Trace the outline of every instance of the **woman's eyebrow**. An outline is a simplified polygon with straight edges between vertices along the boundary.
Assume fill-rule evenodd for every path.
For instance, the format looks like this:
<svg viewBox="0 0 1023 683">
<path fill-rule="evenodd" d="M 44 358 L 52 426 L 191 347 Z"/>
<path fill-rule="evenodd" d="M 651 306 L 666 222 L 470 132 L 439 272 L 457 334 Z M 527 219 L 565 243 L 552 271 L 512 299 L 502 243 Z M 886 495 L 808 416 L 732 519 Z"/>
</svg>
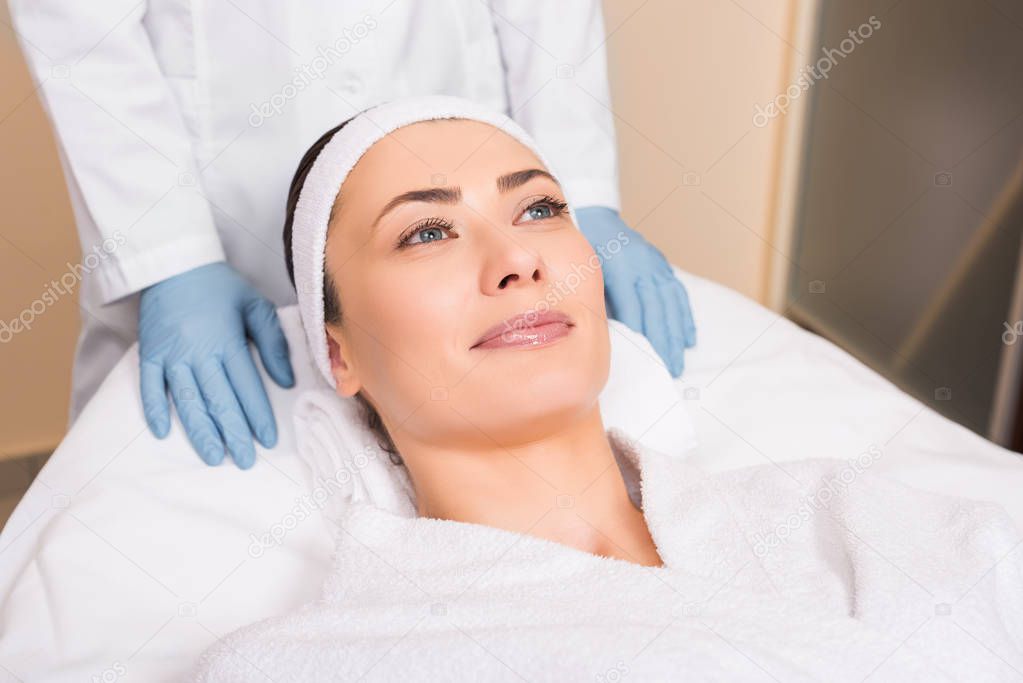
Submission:
<svg viewBox="0 0 1023 683">
<path fill-rule="evenodd" d="M 553 176 L 545 170 L 537 168 L 532 168 L 519 171 L 500 176 L 497 180 L 497 187 L 500 193 L 505 193 L 523 185 L 527 182 L 535 177 L 544 177 L 558 184 Z"/>
<path fill-rule="evenodd" d="M 409 191 L 396 196 L 387 203 L 374 221 L 373 226 L 377 225 L 383 216 L 401 204 L 413 202 L 424 202 L 454 204 L 461 200 L 461 191 L 459 187 L 453 188 L 434 188 Z"/>
<path fill-rule="evenodd" d="M 433 188 L 409 191 L 396 196 L 385 205 L 373 223 L 375 227 L 386 214 L 402 204 L 413 202 L 422 202 L 452 204 L 458 203 L 462 197 L 460 187 L 450 188 Z M 538 168 L 534 168 L 514 172 L 500 176 L 496 182 L 499 192 L 505 193 L 523 185 L 535 177 L 543 177 L 557 183 L 556 179 L 548 171 Z"/>
</svg>

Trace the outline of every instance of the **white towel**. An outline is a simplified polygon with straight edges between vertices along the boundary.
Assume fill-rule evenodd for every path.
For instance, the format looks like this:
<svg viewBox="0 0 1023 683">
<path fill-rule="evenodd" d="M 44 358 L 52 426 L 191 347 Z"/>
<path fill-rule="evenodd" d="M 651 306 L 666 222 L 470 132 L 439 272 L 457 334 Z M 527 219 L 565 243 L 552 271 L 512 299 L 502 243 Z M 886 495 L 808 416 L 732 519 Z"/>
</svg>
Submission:
<svg viewBox="0 0 1023 683">
<path fill-rule="evenodd" d="M 336 561 L 318 600 L 289 615 L 254 624 L 217 641 L 200 659 L 194 676 L 198 681 L 459 680 L 587 681 L 708 679 L 735 680 L 1017 680 L 1023 670 L 1023 565 L 1020 533 L 998 505 L 923 493 L 870 474 L 871 458 L 854 461 L 816 460 L 761 466 L 709 476 L 677 457 L 638 445 L 617 429 L 608 432 L 627 483 L 639 483 L 638 498 L 665 567 L 653 568 L 593 555 L 543 539 L 479 525 L 415 517 L 407 477 L 385 458 L 370 458 L 354 471 L 350 491 L 339 495 Z M 325 429 L 316 436 L 328 477 L 337 467 L 336 455 L 361 445 L 332 440 Z M 302 409 L 323 416 L 330 403 L 313 397 Z"/>
</svg>

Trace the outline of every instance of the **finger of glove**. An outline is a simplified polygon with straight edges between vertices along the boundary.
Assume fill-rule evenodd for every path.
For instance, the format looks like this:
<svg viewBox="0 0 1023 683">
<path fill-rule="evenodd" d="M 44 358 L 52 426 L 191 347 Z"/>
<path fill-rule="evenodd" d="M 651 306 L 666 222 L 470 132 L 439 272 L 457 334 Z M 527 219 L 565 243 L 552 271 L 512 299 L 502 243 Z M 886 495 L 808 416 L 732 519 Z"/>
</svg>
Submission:
<svg viewBox="0 0 1023 683">
<path fill-rule="evenodd" d="M 697 335 L 695 322 L 692 308 L 689 296 L 687 290 L 680 280 L 674 278 L 675 284 L 674 291 L 680 302 L 681 309 L 684 310 L 684 319 L 685 341 L 686 348 L 690 348 L 696 345 Z"/>
<path fill-rule="evenodd" d="M 664 307 L 659 289 L 653 282 L 646 279 L 642 279 L 636 282 L 635 288 L 642 305 L 643 333 L 663 360 L 669 371 L 675 376 L 674 362 L 671 356 L 671 347 L 668 335 L 668 329 Z"/>
<path fill-rule="evenodd" d="M 677 292 L 678 281 L 672 276 L 655 278 L 654 281 L 660 295 L 665 312 L 669 349 L 669 353 L 671 360 L 669 367 L 674 377 L 679 377 L 684 369 L 685 329 L 685 311 Z"/>
<path fill-rule="evenodd" d="M 251 467 L 255 460 L 255 453 L 252 435 L 234 389 L 228 379 L 224 369 L 218 360 L 206 360 L 199 369 L 198 382 L 210 416 L 217 427 L 236 465 L 243 470 Z"/>
<path fill-rule="evenodd" d="M 294 386 L 294 373 L 290 362 L 288 342 L 281 328 L 276 311 L 272 303 L 262 298 L 258 298 L 246 305 L 244 313 L 245 324 L 249 335 L 255 343 L 264 366 L 271 378 L 280 386 L 287 388 Z"/>
<path fill-rule="evenodd" d="M 247 344 L 225 360 L 224 366 L 228 377 L 243 410 L 251 431 L 265 448 L 271 448 L 277 443 L 277 429 L 271 405 Z"/>
<path fill-rule="evenodd" d="M 609 315 L 614 319 L 618 320 L 631 329 L 639 333 L 643 334 L 642 302 L 632 282 L 625 278 L 617 278 L 613 276 L 605 280 L 605 293 L 609 307 Z"/>
<path fill-rule="evenodd" d="M 167 373 L 167 380 L 175 406 L 189 440 L 198 454 L 208 465 L 215 466 L 222 462 L 225 452 L 224 445 L 218 430 L 208 413 L 204 400 L 191 369 L 183 365 L 170 368 Z"/>
<path fill-rule="evenodd" d="M 140 392 L 144 415 L 148 426 L 153 435 L 161 439 L 167 435 L 170 426 L 169 407 L 163 365 L 154 361 L 140 360 Z"/>
<path fill-rule="evenodd" d="M 672 266 L 662 254 L 657 253 L 662 265 L 656 272 L 653 279 L 670 282 L 672 286 L 670 295 L 665 294 L 665 306 L 676 306 L 682 314 L 682 324 L 684 348 L 690 348 L 696 344 L 696 330 L 694 320 L 687 290 L 675 272 Z"/>
</svg>

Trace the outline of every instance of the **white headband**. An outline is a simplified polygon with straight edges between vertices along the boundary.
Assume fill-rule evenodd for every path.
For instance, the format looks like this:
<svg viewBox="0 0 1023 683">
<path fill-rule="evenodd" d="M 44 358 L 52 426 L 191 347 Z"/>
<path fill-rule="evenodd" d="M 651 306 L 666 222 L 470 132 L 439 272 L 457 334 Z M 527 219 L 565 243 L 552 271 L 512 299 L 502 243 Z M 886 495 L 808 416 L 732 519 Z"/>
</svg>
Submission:
<svg viewBox="0 0 1023 683">
<path fill-rule="evenodd" d="M 454 118 L 478 121 L 498 128 L 531 150 L 552 175 L 557 176 L 526 131 L 505 115 L 473 102 L 452 96 L 424 96 L 404 99 L 379 105 L 360 113 L 334 134 L 315 159 L 304 181 L 294 213 L 292 228 L 292 257 L 297 296 L 301 317 L 314 362 L 329 385 L 336 387 L 330 364 L 324 317 L 324 283 L 325 249 L 330 213 L 341 186 L 349 173 L 366 151 L 379 140 L 397 129 L 421 121 Z"/>
</svg>

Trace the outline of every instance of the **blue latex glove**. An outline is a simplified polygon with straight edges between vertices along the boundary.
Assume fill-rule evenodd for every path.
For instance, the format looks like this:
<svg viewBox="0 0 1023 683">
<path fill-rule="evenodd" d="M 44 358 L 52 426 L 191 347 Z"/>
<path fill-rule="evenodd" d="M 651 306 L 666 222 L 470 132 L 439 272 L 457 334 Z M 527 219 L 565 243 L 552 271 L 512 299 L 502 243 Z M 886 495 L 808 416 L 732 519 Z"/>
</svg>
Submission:
<svg viewBox="0 0 1023 683">
<path fill-rule="evenodd" d="M 247 344 L 247 337 L 254 341 L 268 374 L 283 388 L 295 384 L 286 341 L 273 305 L 226 263 L 220 262 L 196 268 L 143 289 L 140 299 L 139 338 L 141 393 L 145 417 L 152 433 L 162 439 L 169 432 L 170 420 L 165 380 L 188 438 L 202 459 L 209 465 L 219 465 L 228 451 L 241 469 L 250 468 L 255 460 L 253 433 L 264 447 L 273 447 L 277 440 L 277 429 L 271 406 Z"/>
<path fill-rule="evenodd" d="M 616 211 L 605 207 L 587 207 L 575 211 L 580 228 L 601 259 L 609 315 L 647 337 L 674 377 L 680 376 L 684 368 L 684 350 L 696 344 L 696 330 L 687 292 L 660 251 L 638 233 L 627 226 Z"/>
</svg>

